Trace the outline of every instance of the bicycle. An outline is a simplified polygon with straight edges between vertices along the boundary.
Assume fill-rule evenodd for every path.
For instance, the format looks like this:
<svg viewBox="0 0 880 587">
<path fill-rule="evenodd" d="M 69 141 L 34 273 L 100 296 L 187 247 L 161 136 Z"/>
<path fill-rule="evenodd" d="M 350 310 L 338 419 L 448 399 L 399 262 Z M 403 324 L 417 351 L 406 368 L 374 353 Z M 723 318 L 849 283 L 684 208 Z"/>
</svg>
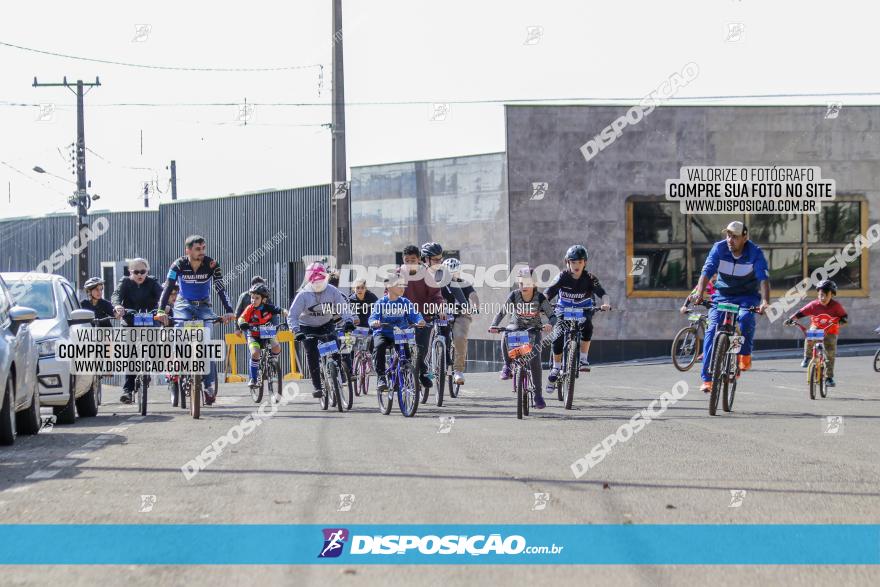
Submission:
<svg viewBox="0 0 880 587">
<path fill-rule="evenodd" d="M 282 383 L 282 373 L 278 358 L 272 354 L 268 343 L 276 336 L 277 331 L 285 328 L 285 324 L 277 325 L 268 324 L 256 327 L 259 338 L 260 350 L 258 373 L 255 385 L 250 387 L 251 397 L 256 404 L 261 402 L 267 382 L 271 401 L 276 401 L 281 397 Z"/>
<path fill-rule="evenodd" d="M 437 390 L 437 406 L 442 408 L 444 392 L 444 388 L 448 376 L 451 382 L 451 375 L 448 371 L 448 348 L 446 342 L 446 337 L 443 332 L 443 328 L 447 327 L 451 323 L 446 319 L 442 319 L 438 317 L 433 322 L 431 327 L 432 331 L 430 341 L 428 346 L 429 350 L 429 362 L 427 372 L 432 381 L 436 384 Z M 424 388 L 422 392 L 422 403 L 427 403 L 429 392 L 429 388 Z"/>
<path fill-rule="evenodd" d="M 343 406 L 341 389 L 343 368 L 335 329 L 334 331 L 323 334 L 305 336 L 306 340 L 317 339 L 320 365 L 320 376 L 323 392 L 319 400 L 322 409 L 326 411 L 331 407 L 336 407 L 338 412 L 342 412 L 344 407 L 347 411 L 351 409 L 351 400 L 347 406 Z"/>
<path fill-rule="evenodd" d="M 368 342 L 371 335 L 369 329 L 365 327 L 357 327 L 352 333 L 356 341 L 354 354 L 352 365 L 354 373 L 355 385 L 354 390 L 356 396 L 367 395 L 369 390 L 370 376 L 372 369 L 372 356 L 368 349 Z"/>
<path fill-rule="evenodd" d="M 414 417 L 419 405 L 420 393 L 418 379 L 415 375 L 415 366 L 418 360 L 418 348 L 416 344 L 415 328 L 402 329 L 394 327 L 394 345 L 390 351 L 391 355 L 391 361 L 386 363 L 385 378 L 387 385 L 385 391 L 377 390 L 377 399 L 379 404 L 380 412 L 384 415 L 390 414 L 393 404 L 393 395 L 397 393 L 399 409 L 404 417 Z M 382 326 L 391 325 L 382 322 Z"/>
<path fill-rule="evenodd" d="M 138 373 L 135 377 L 132 395 L 137 397 L 136 401 L 131 403 L 137 403 L 139 412 L 141 416 L 146 416 L 148 411 L 148 389 L 151 382 L 150 374 L 146 373 Z M 133 318 L 133 327 L 157 327 L 156 321 L 155 312 L 143 312 L 132 309 L 125 309 L 124 314 Z"/>
<path fill-rule="evenodd" d="M 517 398 L 517 418 L 522 419 L 524 415 L 529 415 L 530 408 L 535 406 L 534 395 L 535 391 L 530 363 L 532 356 L 536 350 L 533 344 L 534 334 L 539 329 L 532 328 L 521 331 L 507 331 L 508 356 L 511 360 L 513 368 L 513 385 Z"/>
<path fill-rule="evenodd" d="M 687 313 L 689 324 L 678 331 L 673 340 L 671 350 L 671 358 L 676 369 L 682 372 L 690 370 L 695 363 L 700 352 L 708 323 L 708 316 L 692 310 Z"/>
<path fill-rule="evenodd" d="M 190 397 L 190 412 L 193 419 L 200 419 L 201 406 L 205 399 L 204 395 L 205 393 L 203 382 L 204 374 L 176 374 L 179 403 L 181 408 L 185 409 L 186 405 L 186 397 Z M 188 329 L 205 328 L 205 323 L 213 323 L 223 321 L 218 317 L 212 318 L 191 320 L 182 318 L 170 318 L 176 323 L 182 323 L 184 329 Z M 219 392 L 219 378 L 215 383 Z"/>
<path fill-rule="evenodd" d="M 712 378 L 712 384 L 709 402 L 709 415 L 716 415 L 719 398 L 723 397 L 722 405 L 724 412 L 731 412 L 733 406 L 740 369 L 738 359 L 738 354 L 745 338 L 740 333 L 737 320 L 740 309 L 740 305 L 724 302 L 710 302 L 707 307 L 715 307 L 720 315 L 719 322 L 713 341 L 712 355 L 710 359 Z M 758 313 L 758 307 L 748 307 L 747 312 Z"/>
<path fill-rule="evenodd" d="M 560 323 L 561 335 L 565 337 L 563 350 L 562 367 L 559 376 L 554 384 L 557 391 L 557 397 L 559 401 L 564 401 L 565 409 L 572 410 L 575 382 L 579 375 L 579 361 L 580 345 L 579 326 L 581 322 L 585 321 L 587 312 L 595 313 L 603 310 L 599 307 L 590 305 L 585 307 L 564 307 Z M 571 336 L 573 330 L 575 335 Z"/>
<path fill-rule="evenodd" d="M 339 343 L 339 350 L 341 357 L 341 371 L 343 388 L 341 389 L 340 393 L 345 409 L 350 410 L 353 405 L 354 391 L 355 386 L 353 381 L 351 364 L 355 341 L 353 335 L 349 332 L 344 332 L 337 330 L 337 336 Z"/>
<path fill-rule="evenodd" d="M 825 384 L 826 356 L 824 345 L 824 338 L 827 329 L 838 323 L 837 319 L 832 319 L 826 326 L 818 328 L 808 328 L 796 321 L 792 320 L 785 321 L 783 325 L 796 326 L 801 330 L 805 337 L 805 344 L 810 341 L 814 341 L 811 359 L 807 367 L 809 395 L 811 400 L 816 400 L 816 392 L 817 388 L 822 399 L 827 397 L 827 388 Z"/>
</svg>

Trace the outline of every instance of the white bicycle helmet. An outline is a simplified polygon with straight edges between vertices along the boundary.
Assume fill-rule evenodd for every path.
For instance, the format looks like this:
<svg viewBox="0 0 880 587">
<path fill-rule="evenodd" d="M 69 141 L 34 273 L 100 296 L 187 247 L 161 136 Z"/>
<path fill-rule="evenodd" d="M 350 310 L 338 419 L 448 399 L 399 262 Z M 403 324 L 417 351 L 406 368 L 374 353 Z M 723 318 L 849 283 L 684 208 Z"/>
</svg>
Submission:
<svg viewBox="0 0 880 587">
<path fill-rule="evenodd" d="M 461 266 L 461 262 L 455 258 L 449 258 L 445 260 L 444 259 L 443 264 L 451 273 L 455 273 L 459 271 Z"/>
</svg>

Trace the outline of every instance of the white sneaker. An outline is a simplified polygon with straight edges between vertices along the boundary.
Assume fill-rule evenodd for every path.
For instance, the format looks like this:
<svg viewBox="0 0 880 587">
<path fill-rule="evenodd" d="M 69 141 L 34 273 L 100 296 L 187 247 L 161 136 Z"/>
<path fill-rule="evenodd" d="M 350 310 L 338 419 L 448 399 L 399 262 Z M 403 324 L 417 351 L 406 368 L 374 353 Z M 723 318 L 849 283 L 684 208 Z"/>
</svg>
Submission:
<svg viewBox="0 0 880 587">
<path fill-rule="evenodd" d="M 465 381 L 462 373 L 457 371 L 454 371 L 453 378 L 453 383 L 457 385 L 463 385 Z"/>
<path fill-rule="evenodd" d="M 555 367 L 552 367 L 548 375 L 548 381 L 551 383 L 555 383 L 557 380 L 559 376 L 560 372 L 560 368 L 553 366 Z"/>
</svg>

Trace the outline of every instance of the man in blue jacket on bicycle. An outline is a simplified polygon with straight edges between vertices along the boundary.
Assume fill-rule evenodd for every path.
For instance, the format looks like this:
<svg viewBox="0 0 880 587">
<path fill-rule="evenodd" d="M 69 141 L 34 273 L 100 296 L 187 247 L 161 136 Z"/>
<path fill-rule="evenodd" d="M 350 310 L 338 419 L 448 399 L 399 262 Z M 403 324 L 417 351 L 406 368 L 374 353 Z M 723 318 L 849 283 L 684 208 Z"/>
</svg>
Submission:
<svg viewBox="0 0 880 587">
<path fill-rule="evenodd" d="M 763 314 L 769 305 L 770 287 L 767 261 L 761 248 L 749 240 L 747 228 L 742 222 L 733 221 L 723 231 L 727 238 L 714 244 L 705 261 L 695 292 L 689 297 L 694 304 L 703 300 L 709 280 L 717 273 L 716 292 L 712 297 L 715 303 L 730 303 L 739 305 L 738 324 L 744 340 L 739 353 L 739 367 L 742 372 L 751 368 L 751 355 L 756 322 L 754 314 L 748 311 L 748 307 L 759 306 L 758 313 Z M 719 314 L 714 306 L 709 313 L 709 324 L 704 337 L 704 357 L 701 373 L 701 390 L 705 393 L 711 392 L 711 355 Z"/>
</svg>

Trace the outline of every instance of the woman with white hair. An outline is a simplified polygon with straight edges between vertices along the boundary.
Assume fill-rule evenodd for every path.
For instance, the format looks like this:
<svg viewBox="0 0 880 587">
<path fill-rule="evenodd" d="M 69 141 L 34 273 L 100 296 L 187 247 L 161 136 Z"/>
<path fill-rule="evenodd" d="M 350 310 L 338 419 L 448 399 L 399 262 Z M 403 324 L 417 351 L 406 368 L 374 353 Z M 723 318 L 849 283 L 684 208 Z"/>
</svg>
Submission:
<svg viewBox="0 0 880 587">
<path fill-rule="evenodd" d="M 133 317 L 125 314 L 125 310 L 129 309 L 141 312 L 150 312 L 157 308 L 162 292 L 162 286 L 154 277 L 149 275 L 149 262 L 142 258 L 136 258 L 128 261 L 129 275 L 120 279 L 111 297 L 117 319 L 122 318 L 128 327 L 133 325 Z M 135 380 L 135 376 L 127 373 L 123 389 L 123 394 L 120 398 L 121 403 L 131 403 Z"/>
</svg>

